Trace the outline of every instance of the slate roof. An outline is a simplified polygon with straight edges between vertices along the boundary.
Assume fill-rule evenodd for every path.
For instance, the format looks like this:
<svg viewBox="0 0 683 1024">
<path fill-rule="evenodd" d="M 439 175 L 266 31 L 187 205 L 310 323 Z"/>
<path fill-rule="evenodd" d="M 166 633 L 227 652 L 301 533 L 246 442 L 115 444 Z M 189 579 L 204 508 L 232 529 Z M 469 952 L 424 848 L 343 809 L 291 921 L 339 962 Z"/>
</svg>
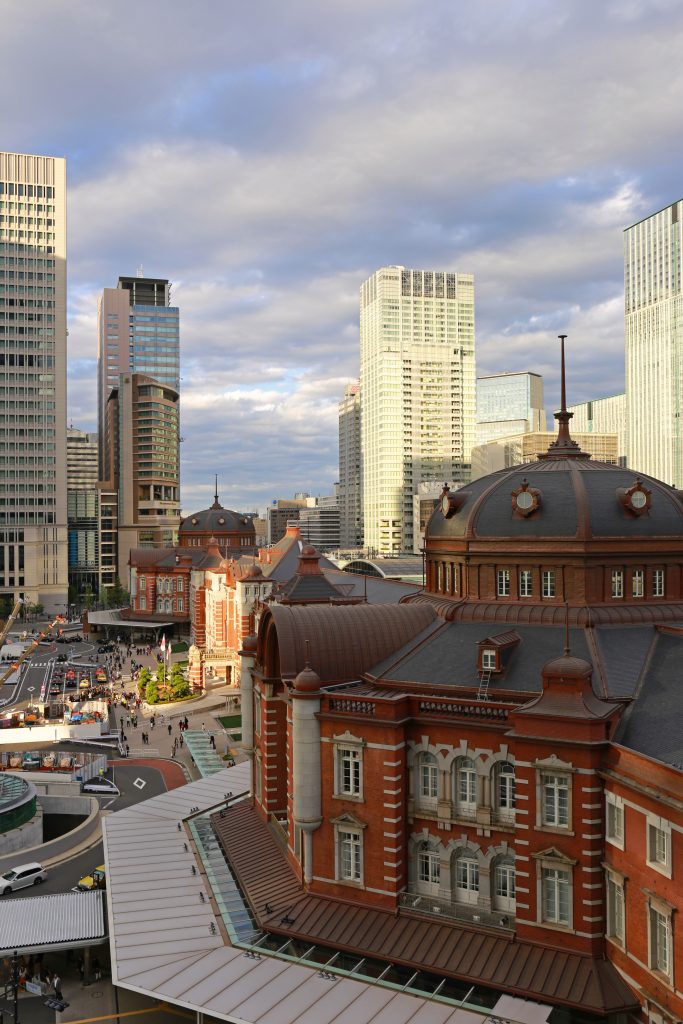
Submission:
<svg viewBox="0 0 683 1024">
<path fill-rule="evenodd" d="M 683 768 L 683 694 L 681 680 L 681 666 L 683 658 L 683 637 L 659 632 L 654 643 L 650 662 L 633 704 L 628 708 L 616 736 L 617 742 L 657 760 Z"/>
<path fill-rule="evenodd" d="M 347 573 L 338 569 L 324 569 L 324 574 L 334 585 L 339 587 L 344 593 L 354 597 L 367 597 L 367 602 L 371 604 L 397 603 L 406 597 L 418 593 L 422 588 L 421 584 L 412 583 L 352 573 Z"/>
</svg>

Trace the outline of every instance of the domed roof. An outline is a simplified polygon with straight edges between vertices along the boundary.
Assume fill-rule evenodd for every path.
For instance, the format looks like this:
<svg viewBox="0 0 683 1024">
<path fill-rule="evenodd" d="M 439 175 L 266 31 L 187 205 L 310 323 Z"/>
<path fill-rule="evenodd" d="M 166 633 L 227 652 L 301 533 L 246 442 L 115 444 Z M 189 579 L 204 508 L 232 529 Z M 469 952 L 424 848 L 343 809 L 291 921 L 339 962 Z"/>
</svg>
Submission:
<svg viewBox="0 0 683 1024">
<path fill-rule="evenodd" d="M 224 508 L 219 502 L 217 492 L 214 502 L 208 509 L 197 512 L 182 519 L 179 529 L 179 535 L 209 534 L 213 537 L 220 538 L 227 534 L 244 534 L 255 535 L 253 520 L 249 517 L 237 512 Z"/>
<path fill-rule="evenodd" d="M 321 683 L 320 678 L 314 670 L 307 663 L 303 670 L 298 673 L 294 680 L 294 687 L 296 691 L 303 693 L 314 693 L 320 690 Z"/>
<path fill-rule="evenodd" d="M 461 538 L 465 540 L 512 540 L 558 538 L 569 539 L 614 538 L 683 537 L 683 504 L 672 487 L 653 478 L 610 464 L 597 462 L 587 457 L 552 458 L 500 471 L 479 479 L 448 495 L 451 504 L 446 514 L 437 507 L 427 527 L 426 541 L 437 541 L 442 538 Z M 532 496 L 535 507 L 530 510 L 518 507 L 517 498 L 523 491 Z"/>
</svg>

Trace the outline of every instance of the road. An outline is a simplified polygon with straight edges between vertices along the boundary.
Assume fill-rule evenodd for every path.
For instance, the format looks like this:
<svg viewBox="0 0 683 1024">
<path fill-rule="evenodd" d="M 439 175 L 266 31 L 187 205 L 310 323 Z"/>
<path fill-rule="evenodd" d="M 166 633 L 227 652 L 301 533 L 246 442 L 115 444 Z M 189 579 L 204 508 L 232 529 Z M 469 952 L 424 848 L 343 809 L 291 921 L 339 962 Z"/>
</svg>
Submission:
<svg viewBox="0 0 683 1024">
<path fill-rule="evenodd" d="M 116 811 L 165 792 L 164 779 L 158 769 L 137 765 L 118 765 L 109 769 L 107 775 L 114 781 L 121 791 L 121 796 L 114 798 L 93 794 L 99 801 L 103 810 Z M 88 850 L 50 870 L 46 882 L 5 895 L 0 896 L 2 900 L 54 894 L 71 890 L 79 880 L 93 868 L 103 863 L 103 844 L 99 842 Z M 17 854 L 17 863 L 21 863 L 21 854 Z"/>
<path fill-rule="evenodd" d="M 91 662 L 93 657 L 97 658 L 97 644 L 86 640 L 73 644 L 53 643 L 49 645 L 39 645 L 35 652 L 21 668 L 19 682 L 13 676 L 0 690 L 0 705 L 5 712 L 17 705 L 32 700 L 50 700 L 59 701 L 60 696 L 49 692 L 52 685 L 62 684 L 62 696 L 77 692 L 75 688 L 66 689 L 64 676 L 67 665 L 57 661 L 58 656 L 64 655 L 77 666 L 88 665 L 83 671 L 91 673 L 90 666 L 96 667 L 96 663 Z"/>
</svg>

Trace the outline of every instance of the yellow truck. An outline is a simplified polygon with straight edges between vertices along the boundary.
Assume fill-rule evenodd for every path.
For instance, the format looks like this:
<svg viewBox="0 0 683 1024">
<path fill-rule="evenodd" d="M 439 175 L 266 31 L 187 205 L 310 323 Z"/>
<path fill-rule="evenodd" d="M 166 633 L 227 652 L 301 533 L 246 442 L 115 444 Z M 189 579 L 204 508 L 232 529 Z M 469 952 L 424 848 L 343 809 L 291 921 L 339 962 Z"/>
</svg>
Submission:
<svg viewBox="0 0 683 1024">
<path fill-rule="evenodd" d="M 97 867 L 89 874 L 82 877 L 78 883 L 77 887 L 79 891 L 91 891 L 106 888 L 106 873 L 105 864 Z"/>
</svg>

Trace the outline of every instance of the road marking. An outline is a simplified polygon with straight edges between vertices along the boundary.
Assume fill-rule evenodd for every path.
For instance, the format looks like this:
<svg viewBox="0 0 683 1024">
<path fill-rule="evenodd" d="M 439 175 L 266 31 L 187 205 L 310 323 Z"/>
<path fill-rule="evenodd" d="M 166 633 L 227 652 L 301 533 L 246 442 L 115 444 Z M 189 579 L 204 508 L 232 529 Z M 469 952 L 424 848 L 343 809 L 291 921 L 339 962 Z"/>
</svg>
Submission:
<svg viewBox="0 0 683 1024">
<path fill-rule="evenodd" d="M 133 783 L 138 789 L 142 790 L 146 785 L 146 781 L 140 778 L 137 778 Z"/>
<path fill-rule="evenodd" d="M 108 802 L 100 805 L 102 811 L 103 810 L 104 810 L 111 806 L 112 803 L 115 802 L 115 797 Z"/>
</svg>

